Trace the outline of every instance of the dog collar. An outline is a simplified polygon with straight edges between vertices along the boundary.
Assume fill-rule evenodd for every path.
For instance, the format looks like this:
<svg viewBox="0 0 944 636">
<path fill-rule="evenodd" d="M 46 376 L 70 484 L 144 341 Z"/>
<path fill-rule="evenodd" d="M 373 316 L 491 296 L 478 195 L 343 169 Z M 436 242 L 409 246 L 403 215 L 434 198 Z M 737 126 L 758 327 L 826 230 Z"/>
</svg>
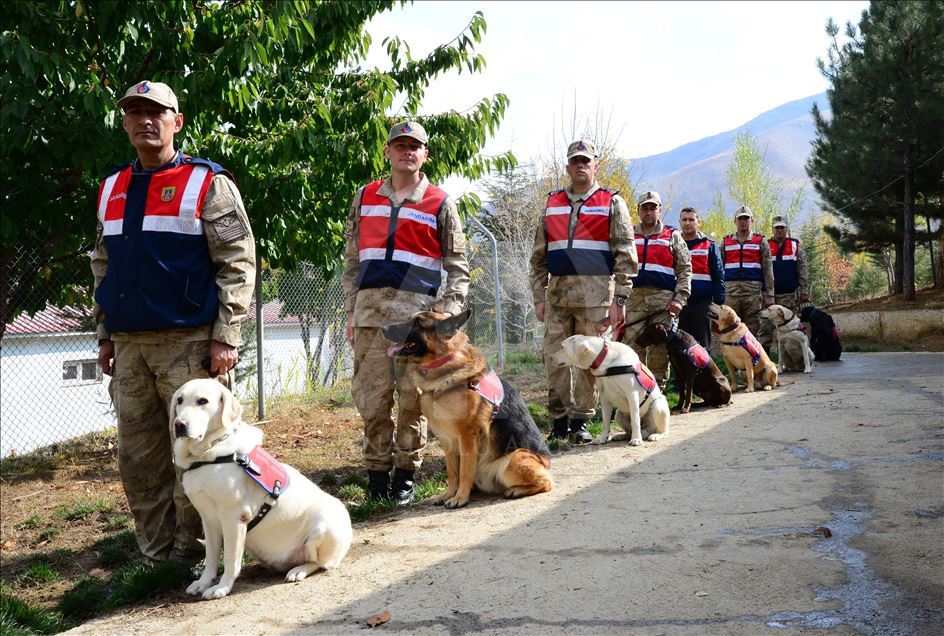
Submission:
<svg viewBox="0 0 944 636">
<path fill-rule="evenodd" d="M 796 315 L 791 309 L 791 316 L 789 319 L 785 319 L 785 321 L 778 327 L 782 327 L 786 325 L 791 321 L 792 321 Z"/>
<path fill-rule="evenodd" d="M 608 346 L 604 340 L 603 345 L 601 350 L 591 364 L 590 367 L 591 370 L 595 370 L 599 368 L 606 356 L 608 352 Z"/>
<path fill-rule="evenodd" d="M 727 328 L 723 330 L 719 330 L 718 333 L 720 334 L 724 334 L 732 331 L 738 327 L 741 323 L 742 322 L 738 321 L 734 323 L 734 324 Z"/>
<path fill-rule="evenodd" d="M 423 369 L 427 370 L 431 370 L 442 366 L 453 359 L 456 355 L 454 352 L 444 357 L 436 360 L 428 365 L 424 365 Z"/>
</svg>

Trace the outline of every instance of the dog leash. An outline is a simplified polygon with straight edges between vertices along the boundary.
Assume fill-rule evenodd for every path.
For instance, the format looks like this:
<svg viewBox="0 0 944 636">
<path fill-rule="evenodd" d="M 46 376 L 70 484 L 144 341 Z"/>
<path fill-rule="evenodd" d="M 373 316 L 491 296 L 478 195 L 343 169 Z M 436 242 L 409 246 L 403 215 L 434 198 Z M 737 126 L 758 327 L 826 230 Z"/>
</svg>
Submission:
<svg viewBox="0 0 944 636">
<path fill-rule="evenodd" d="M 626 328 L 649 320 L 667 311 L 663 309 L 649 314 L 639 319 L 629 323 L 624 323 L 622 324 L 612 332 L 612 339 L 615 341 L 621 341 L 622 337 L 625 332 Z M 602 326 L 604 322 L 608 322 L 609 318 L 604 319 L 596 322 L 598 327 Z"/>
</svg>

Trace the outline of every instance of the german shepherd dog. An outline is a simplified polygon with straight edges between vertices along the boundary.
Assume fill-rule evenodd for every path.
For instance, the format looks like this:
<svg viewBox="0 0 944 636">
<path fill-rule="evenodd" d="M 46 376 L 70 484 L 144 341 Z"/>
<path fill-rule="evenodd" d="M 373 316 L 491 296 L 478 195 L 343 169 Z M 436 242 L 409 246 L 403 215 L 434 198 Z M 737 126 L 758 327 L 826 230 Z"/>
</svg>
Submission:
<svg viewBox="0 0 944 636">
<path fill-rule="evenodd" d="M 471 317 L 471 309 L 453 316 L 431 311 L 417 313 L 408 321 L 384 325 L 382 329 L 384 336 L 395 344 L 388 349 L 388 354 L 405 360 L 415 385 L 420 391 L 421 410 L 444 449 L 448 479 L 445 492 L 432 501 L 451 509 L 463 507 L 468 503 L 473 485 L 483 492 L 501 494 L 508 498 L 518 498 L 550 491 L 553 484 L 550 474 L 550 453 L 522 397 L 507 382 L 499 381 L 504 394 L 499 406 L 493 404 L 499 384 L 481 351 L 470 343 L 466 335 L 458 329 Z M 481 388 L 479 384 L 495 386 L 493 393 Z"/>
</svg>

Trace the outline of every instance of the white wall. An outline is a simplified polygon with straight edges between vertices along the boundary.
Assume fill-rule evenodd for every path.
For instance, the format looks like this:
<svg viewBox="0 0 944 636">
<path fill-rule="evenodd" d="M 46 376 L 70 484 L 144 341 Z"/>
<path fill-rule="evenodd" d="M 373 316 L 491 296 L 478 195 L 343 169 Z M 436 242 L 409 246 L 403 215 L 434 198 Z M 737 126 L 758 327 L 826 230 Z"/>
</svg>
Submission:
<svg viewBox="0 0 944 636">
<path fill-rule="evenodd" d="M 0 350 L 0 456 L 7 457 L 13 452 L 21 454 L 39 447 L 91 432 L 103 430 L 116 424 L 107 390 L 108 378 L 94 383 L 64 383 L 63 378 L 63 363 L 70 360 L 92 360 L 97 358 L 97 340 L 94 333 L 73 333 L 60 335 L 28 336 L 6 335 Z"/>
</svg>

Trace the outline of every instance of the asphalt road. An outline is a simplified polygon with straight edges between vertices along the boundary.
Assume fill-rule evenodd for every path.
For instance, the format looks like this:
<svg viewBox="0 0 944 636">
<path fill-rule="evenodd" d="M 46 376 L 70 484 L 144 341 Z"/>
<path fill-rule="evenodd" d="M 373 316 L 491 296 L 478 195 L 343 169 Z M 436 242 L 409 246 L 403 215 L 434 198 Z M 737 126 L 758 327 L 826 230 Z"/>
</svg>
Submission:
<svg viewBox="0 0 944 636">
<path fill-rule="evenodd" d="M 375 631 L 408 634 L 586 634 L 795 634 L 799 633 L 940 634 L 944 623 L 944 353 L 845 354 L 843 362 L 815 365 L 813 376 L 787 375 L 797 383 L 765 393 L 736 394 L 734 406 L 675 417 L 667 440 L 633 448 L 621 442 L 572 450 L 553 458 L 554 491 L 515 502 L 480 496 L 458 512 L 420 504 L 383 521 L 355 526 L 355 546 L 340 569 L 293 585 L 253 567 L 226 599 L 139 608 L 82 626 L 75 633 L 248 634 L 306 634 L 363 632 L 370 617 L 386 609 L 391 618 Z"/>
</svg>

